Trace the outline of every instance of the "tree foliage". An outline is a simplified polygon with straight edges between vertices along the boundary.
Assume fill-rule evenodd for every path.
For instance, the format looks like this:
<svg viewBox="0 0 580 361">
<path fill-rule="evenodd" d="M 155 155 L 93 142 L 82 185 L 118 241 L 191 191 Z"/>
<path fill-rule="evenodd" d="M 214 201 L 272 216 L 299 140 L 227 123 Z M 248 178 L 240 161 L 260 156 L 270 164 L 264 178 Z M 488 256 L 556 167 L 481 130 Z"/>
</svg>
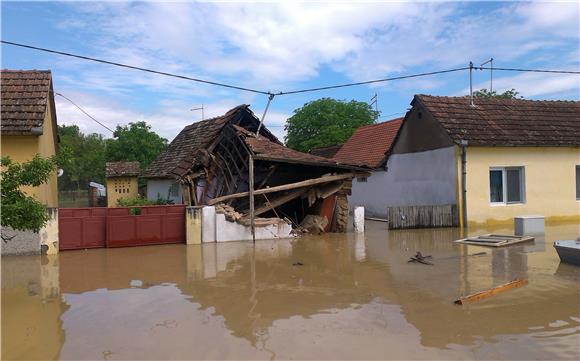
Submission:
<svg viewBox="0 0 580 361">
<path fill-rule="evenodd" d="M 287 134 L 285 138 L 286 144 L 290 148 L 305 152 L 317 147 L 325 146 L 345 142 L 359 126 L 371 124 L 378 118 L 379 112 L 373 110 L 368 103 L 351 100 L 350 102 L 328 98 L 322 98 L 308 103 L 294 111 L 294 115 L 289 118 L 285 127 Z"/>
<path fill-rule="evenodd" d="M 85 189 L 90 181 L 104 183 L 105 173 L 105 140 L 102 135 L 93 133 L 85 135 L 80 131 L 78 126 L 74 125 L 69 126 L 63 125 L 58 127 L 59 136 L 60 136 L 59 154 L 67 154 L 69 160 L 65 162 L 61 165 L 64 171 L 58 182 L 59 189 L 65 190 L 80 189 Z"/>
<path fill-rule="evenodd" d="M 491 91 L 487 89 L 483 89 L 479 90 L 473 92 L 474 97 L 483 98 L 487 98 L 510 99 L 523 99 L 523 96 L 519 96 L 519 92 L 512 88 L 512 89 L 504 91 L 503 93 L 498 93 L 495 91 Z"/>
<path fill-rule="evenodd" d="M 60 138 L 59 154 L 68 155 L 69 161 L 63 162 L 62 166 L 64 173 L 59 179 L 59 190 L 85 189 L 91 181 L 105 183 L 105 162 L 110 161 L 139 161 L 142 170 L 149 165 L 167 145 L 167 140 L 161 137 L 151 130 L 151 127 L 144 122 L 138 122 L 123 126 L 118 126 L 114 134 L 115 138 L 106 140 L 102 135 L 94 133 L 84 135 L 76 125 L 69 126 L 65 125 L 59 126 L 58 130 Z"/>
<path fill-rule="evenodd" d="M 22 190 L 22 186 L 36 187 L 48 181 L 51 174 L 56 170 L 57 162 L 57 157 L 44 158 L 37 154 L 29 161 L 21 163 L 14 162 L 8 157 L 1 157 L 0 164 L 1 199 L 2 209 L 0 218 L 2 227 L 11 227 L 12 229 L 25 231 L 29 230 L 37 232 L 43 227 L 48 220 L 48 214 L 44 205 Z"/>
<path fill-rule="evenodd" d="M 107 161 L 139 161 L 141 169 L 145 169 L 159 154 L 167 145 L 167 139 L 161 137 L 151 130 L 151 126 L 147 125 L 146 122 L 140 121 L 139 122 L 131 123 L 127 126 L 117 126 L 114 135 L 115 139 L 107 139 L 106 157 Z"/>
</svg>

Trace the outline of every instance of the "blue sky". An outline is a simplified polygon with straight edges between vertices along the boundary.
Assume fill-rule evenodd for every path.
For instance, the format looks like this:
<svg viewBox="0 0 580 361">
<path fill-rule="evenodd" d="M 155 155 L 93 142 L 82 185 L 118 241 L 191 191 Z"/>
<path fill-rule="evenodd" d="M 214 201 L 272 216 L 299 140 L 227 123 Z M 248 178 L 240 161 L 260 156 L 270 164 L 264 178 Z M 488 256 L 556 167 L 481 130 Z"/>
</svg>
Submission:
<svg viewBox="0 0 580 361">
<path fill-rule="evenodd" d="M 278 91 L 372 79 L 465 66 L 472 60 L 476 66 L 493 56 L 494 66 L 580 70 L 579 6 L 577 2 L 373 2 L 366 3 L 212 2 L 197 3 L 177 2 L 1 2 L 2 39 L 212 80 L 271 91 Z M 189 110 L 204 104 L 206 117 L 219 115 L 235 105 L 246 103 L 260 116 L 265 105 L 266 96 L 231 90 L 3 45 L 1 49 L 2 69 L 50 69 L 53 73 L 55 90 L 69 97 L 100 121 L 112 127 L 144 119 L 159 133 L 170 140 L 186 125 L 199 119 L 202 113 Z M 407 109 L 414 94 L 463 95 L 469 91 L 468 72 L 449 74 L 343 89 L 275 97 L 265 124 L 282 138 L 284 122 L 297 107 L 321 97 L 367 101 L 377 92 L 382 121 L 399 116 Z M 527 99 L 579 99 L 580 76 L 494 72 L 494 90 L 516 89 Z M 84 132 L 109 133 L 61 98 L 56 98 L 59 124 L 77 124 Z M 477 71 L 474 75 L 475 89 L 489 87 L 489 72 Z"/>
</svg>

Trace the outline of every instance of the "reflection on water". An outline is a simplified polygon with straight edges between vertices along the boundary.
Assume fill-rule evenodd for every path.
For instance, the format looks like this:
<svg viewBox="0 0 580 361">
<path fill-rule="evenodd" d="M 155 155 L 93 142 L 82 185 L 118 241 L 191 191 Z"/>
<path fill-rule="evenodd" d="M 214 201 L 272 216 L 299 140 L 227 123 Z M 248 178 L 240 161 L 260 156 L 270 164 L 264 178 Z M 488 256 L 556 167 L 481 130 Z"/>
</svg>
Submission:
<svg viewBox="0 0 580 361">
<path fill-rule="evenodd" d="M 337 359 L 578 359 L 580 327 L 580 268 L 561 264 L 551 244 L 556 239 L 572 239 L 578 236 L 578 224 L 548 227 L 545 235 L 533 243 L 494 249 L 452 244 L 461 235 L 457 229 L 387 231 L 383 223 L 369 223 L 365 235 L 321 235 L 286 241 L 264 241 L 253 244 L 242 242 L 196 246 L 175 245 L 65 252 L 55 256 L 7 257 L 2 259 L 2 359 L 15 359 Z M 457 306 L 452 303 L 457 297 L 498 285 L 518 277 L 528 278 L 528 285 L 467 306 Z M 408 263 L 407 259 L 417 251 L 433 256 L 434 266 Z"/>
</svg>

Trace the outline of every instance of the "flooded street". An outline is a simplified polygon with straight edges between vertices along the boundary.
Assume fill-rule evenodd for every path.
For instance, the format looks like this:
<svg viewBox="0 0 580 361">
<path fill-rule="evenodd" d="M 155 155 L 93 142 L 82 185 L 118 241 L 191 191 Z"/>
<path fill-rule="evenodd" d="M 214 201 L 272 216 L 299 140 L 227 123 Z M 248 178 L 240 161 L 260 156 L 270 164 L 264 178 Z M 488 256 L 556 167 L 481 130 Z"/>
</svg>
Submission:
<svg viewBox="0 0 580 361">
<path fill-rule="evenodd" d="M 366 235 L 331 234 L 278 241 L 258 241 L 254 248 L 251 243 L 237 242 L 192 246 L 176 245 L 61 252 L 58 256 L 3 257 L 2 262 L 2 359 L 401 359 L 543 359 L 580 359 L 580 268 L 560 263 L 552 244 L 555 239 L 575 239 L 579 232 L 578 223 L 547 227 L 545 235 L 534 242 L 497 249 L 453 244 L 460 236 L 459 229 L 442 229 L 387 231 L 384 223 L 368 222 Z M 528 278 L 529 284 L 465 306 L 454 305 L 453 301 L 459 297 L 508 282 L 516 278 Z M 433 266 L 406 262 L 417 250 L 432 257 Z M 469 234 L 496 232 L 511 233 L 512 229 L 480 230 Z"/>
</svg>

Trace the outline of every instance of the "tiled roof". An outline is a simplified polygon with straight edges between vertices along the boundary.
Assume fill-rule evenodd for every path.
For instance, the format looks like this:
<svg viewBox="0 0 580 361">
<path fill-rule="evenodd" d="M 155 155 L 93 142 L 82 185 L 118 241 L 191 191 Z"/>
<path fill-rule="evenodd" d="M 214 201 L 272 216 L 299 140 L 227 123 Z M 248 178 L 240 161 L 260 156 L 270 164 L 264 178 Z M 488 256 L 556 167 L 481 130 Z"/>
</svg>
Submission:
<svg viewBox="0 0 580 361">
<path fill-rule="evenodd" d="M 154 178 L 176 177 L 181 175 L 186 171 L 190 169 L 194 162 L 197 152 L 208 148 L 215 139 L 228 120 L 240 109 L 248 106 L 239 106 L 227 112 L 225 115 L 200 121 L 187 126 L 183 129 L 169 145 L 150 165 L 142 174 L 143 177 Z"/>
<path fill-rule="evenodd" d="M 335 154 L 339 151 L 343 144 L 344 143 L 339 143 L 341 144 L 335 144 L 323 147 L 319 147 L 311 149 L 309 153 L 313 155 L 314 155 L 326 158 L 333 158 Z"/>
<path fill-rule="evenodd" d="M 134 176 L 139 175 L 140 171 L 140 166 L 139 162 L 107 162 L 105 168 L 105 174 L 107 178 L 115 177 Z"/>
<path fill-rule="evenodd" d="M 474 98 L 475 106 L 471 106 L 469 97 L 451 97 L 420 95 L 416 95 L 413 101 L 413 106 L 417 102 L 427 109 L 430 113 L 443 127 L 453 141 L 458 142 L 465 139 L 471 146 L 580 146 L 580 101 L 537 101 L 517 99 Z"/>
<path fill-rule="evenodd" d="M 398 118 L 386 122 L 359 127 L 341 148 L 333 158 L 340 162 L 360 166 L 366 166 L 371 168 L 375 168 L 379 167 L 387 152 L 390 148 L 402 123 L 403 118 Z"/>
<path fill-rule="evenodd" d="M 265 137 L 261 136 L 258 138 L 252 133 L 238 126 L 234 126 L 240 135 L 241 134 L 245 142 L 253 153 L 256 159 L 311 165 L 334 167 L 341 168 L 353 168 L 348 165 L 338 163 L 334 160 L 300 152 L 271 141 Z"/>
<path fill-rule="evenodd" d="M 51 71 L 29 70 L 0 70 L 0 77 L 1 99 L 1 131 L 5 134 L 17 134 L 21 135 L 34 134 L 34 128 L 42 127 L 50 94 L 51 86 Z"/>
</svg>

